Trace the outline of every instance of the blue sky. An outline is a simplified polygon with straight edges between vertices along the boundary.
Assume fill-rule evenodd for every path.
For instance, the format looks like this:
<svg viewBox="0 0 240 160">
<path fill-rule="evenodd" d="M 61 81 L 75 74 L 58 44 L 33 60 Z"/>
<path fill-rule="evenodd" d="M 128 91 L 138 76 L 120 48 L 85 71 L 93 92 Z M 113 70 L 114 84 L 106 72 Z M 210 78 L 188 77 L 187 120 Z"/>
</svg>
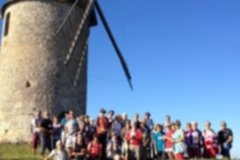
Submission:
<svg viewBox="0 0 240 160">
<path fill-rule="evenodd" d="M 213 123 L 213 127 L 216 131 L 219 130 L 219 123 L 223 120 L 227 121 L 229 126 L 233 130 L 235 137 L 234 147 L 232 151 L 233 155 L 240 157 L 240 126 L 235 122 L 239 121 L 240 93 L 240 19 L 239 0 L 153 0 L 149 1 L 145 0 L 99 0 L 120 47 L 128 63 L 133 79 L 134 91 L 132 92 L 129 88 L 119 62 L 104 30 L 101 23 L 96 27 L 92 29 L 90 38 L 88 84 L 88 113 L 92 116 L 97 116 L 99 108 L 114 109 L 117 113 L 128 112 L 130 117 L 136 112 L 142 114 L 149 110 L 156 122 L 163 122 L 165 114 L 170 114 L 173 119 L 180 119 L 185 126 L 185 122 L 197 120 L 202 130 L 204 121 L 209 120 Z"/>
</svg>

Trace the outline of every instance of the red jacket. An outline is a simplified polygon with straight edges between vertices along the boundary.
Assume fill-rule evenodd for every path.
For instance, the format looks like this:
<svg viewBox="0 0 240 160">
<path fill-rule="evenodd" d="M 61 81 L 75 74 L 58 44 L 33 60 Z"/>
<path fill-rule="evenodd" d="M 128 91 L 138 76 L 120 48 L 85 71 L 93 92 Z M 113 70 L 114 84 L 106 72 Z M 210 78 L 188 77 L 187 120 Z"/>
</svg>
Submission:
<svg viewBox="0 0 240 160">
<path fill-rule="evenodd" d="M 131 145 L 138 146 L 142 145 L 143 136 L 141 130 L 138 129 L 132 133 L 132 130 L 130 131 L 126 134 L 125 138 L 129 143 Z"/>
</svg>

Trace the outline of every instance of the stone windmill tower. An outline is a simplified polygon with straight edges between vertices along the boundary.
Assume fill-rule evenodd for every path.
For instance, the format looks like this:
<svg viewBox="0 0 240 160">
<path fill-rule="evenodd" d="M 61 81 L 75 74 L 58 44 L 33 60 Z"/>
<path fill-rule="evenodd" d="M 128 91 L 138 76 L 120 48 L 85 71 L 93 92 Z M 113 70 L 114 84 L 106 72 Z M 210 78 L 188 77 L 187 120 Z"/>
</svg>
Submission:
<svg viewBox="0 0 240 160">
<path fill-rule="evenodd" d="M 65 110 L 74 109 L 77 114 L 86 113 L 87 76 L 87 67 L 88 39 L 90 27 L 96 24 L 96 18 L 94 12 L 94 6 L 99 15 L 116 51 L 127 77 L 130 83 L 131 78 L 122 55 L 113 37 L 99 5 L 97 1 L 91 0 L 7 0 L 2 9 L 3 24 L 2 39 L 0 58 L 0 141 L 8 141 L 12 142 L 29 141 L 30 131 L 30 122 L 34 113 L 39 110 L 48 111 L 54 114 L 58 114 Z"/>
</svg>

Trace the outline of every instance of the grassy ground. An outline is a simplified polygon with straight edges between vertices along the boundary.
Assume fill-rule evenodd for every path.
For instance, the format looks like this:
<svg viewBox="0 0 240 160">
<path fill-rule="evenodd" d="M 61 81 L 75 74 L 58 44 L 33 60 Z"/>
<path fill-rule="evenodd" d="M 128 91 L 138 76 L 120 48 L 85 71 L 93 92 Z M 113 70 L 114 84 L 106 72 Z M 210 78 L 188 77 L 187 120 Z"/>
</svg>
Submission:
<svg viewBox="0 0 240 160">
<path fill-rule="evenodd" d="M 31 146 L 28 144 L 0 144 L 0 160 L 43 160 L 43 157 L 42 157 L 38 155 L 34 156 L 31 151 Z"/>
<path fill-rule="evenodd" d="M 42 156 L 38 155 L 34 156 L 31 151 L 31 147 L 30 144 L 0 144 L 0 160 L 43 160 L 44 158 Z"/>
</svg>

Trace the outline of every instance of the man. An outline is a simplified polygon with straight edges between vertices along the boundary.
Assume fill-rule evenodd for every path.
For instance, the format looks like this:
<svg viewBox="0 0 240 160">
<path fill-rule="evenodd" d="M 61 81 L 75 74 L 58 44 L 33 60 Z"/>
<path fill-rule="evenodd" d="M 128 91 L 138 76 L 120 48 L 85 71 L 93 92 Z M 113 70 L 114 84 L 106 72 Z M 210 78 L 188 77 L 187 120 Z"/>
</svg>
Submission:
<svg viewBox="0 0 240 160">
<path fill-rule="evenodd" d="M 66 128 L 67 126 L 68 134 L 72 136 L 76 135 L 76 134 L 79 130 L 79 125 L 75 117 L 75 114 L 73 110 L 70 110 L 68 115 L 68 119 L 65 125 Z"/>
<path fill-rule="evenodd" d="M 52 122 L 49 117 L 49 113 L 47 112 L 44 113 L 44 118 L 41 123 L 41 128 L 40 137 L 41 145 L 40 154 L 43 155 L 44 155 L 45 150 L 48 149 L 49 153 L 52 149 L 51 142 L 51 135 L 53 132 L 53 127 Z"/>
<path fill-rule="evenodd" d="M 115 112 L 112 110 L 111 109 L 108 113 L 108 126 L 110 130 L 114 122 L 114 116 Z"/>
<path fill-rule="evenodd" d="M 154 123 L 152 119 L 151 118 L 151 114 L 148 112 L 146 112 L 144 118 L 144 120 L 148 128 L 149 132 L 151 132 L 152 131 L 154 127 Z"/>
<path fill-rule="evenodd" d="M 193 130 L 192 132 L 192 127 L 191 123 L 187 123 L 186 125 L 185 136 L 185 141 L 187 152 L 189 154 L 189 153 L 193 152 L 191 151 L 193 142 L 193 138 L 192 134 Z M 188 156 L 190 156 L 188 155 L 186 155 Z"/>
<path fill-rule="evenodd" d="M 99 116 L 97 119 L 97 133 L 99 140 L 102 145 L 102 150 L 101 159 L 104 160 L 105 160 L 106 156 L 106 152 L 105 151 L 107 144 L 107 135 L 109 126 L 108 125 L 108 119 L 105 115 L 106 113 L 105 109 L 101 108 L 103 109 L 100 109 Z"/>
<path fill-rule="evenodd" d="M 150 133 L 145 121 L 142 121 L 140 124 L 140 128 L 136 127 L 139 129 L 140 129 L 140 130 L 142 134 L 142 140 L 141 155 L 142 159 L 147 160 L 149 160 L 151 157 L 151 133 Z M 138 123 L 135 122 L 131 122 L 136 124 Z"/>
<path fill-rule="evenodd" d="M 65 151 L 63 145 L 61 141 L 57 141 L 56 144 L 56 149 L 52 150 L 50 154 L 44 159 L 47 160 L 51 160 L 49 159 L 53 158 L 53 160 L 70 160 L 68 153 Z"/>
<path fill-rule="evenodd" d="M 77 133 L 79 130 L 79 126 L 78 122 L 75 117 L 75 114 L 73 110 L 70 110 L 68 113 L 68 119 L 65 125 L 66 132 L 65 130 L 66 137 L 65 146 L 69 152 L 72 148 L 73 148 L 75 143 L 76 143 L 76 137 Z"/>
<path fill-rule="evenodd" d="M 32 120 L 31 124 L 32 130 L 31 129 L 32 133 L 32 151 L 34 155 L 36 154 L 36 150 L 40 140 L 40 133 L 41 127 L 40 127 L 42 120 L 42 112 L 40 111 L 39 110 Z"/>
<path fill-rule="evenodd" d="M 221 149 L 221 155 L 228 158 L 229 159 L 231 158 L 230 153 L 230 151 L 232 147 L 233 137 L 233 133 L 231 129 L 227 128 L 227 123 L 223 121 L 222 123 L 221 121 L 221 129 L 218 133 L 218 144 L 220 145 Z"/>
</svg>

